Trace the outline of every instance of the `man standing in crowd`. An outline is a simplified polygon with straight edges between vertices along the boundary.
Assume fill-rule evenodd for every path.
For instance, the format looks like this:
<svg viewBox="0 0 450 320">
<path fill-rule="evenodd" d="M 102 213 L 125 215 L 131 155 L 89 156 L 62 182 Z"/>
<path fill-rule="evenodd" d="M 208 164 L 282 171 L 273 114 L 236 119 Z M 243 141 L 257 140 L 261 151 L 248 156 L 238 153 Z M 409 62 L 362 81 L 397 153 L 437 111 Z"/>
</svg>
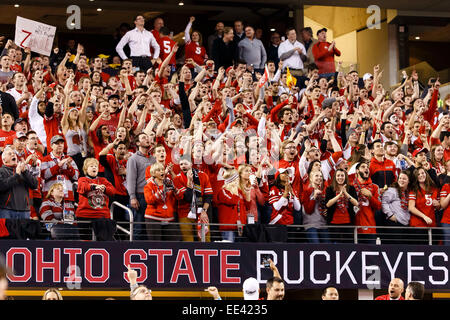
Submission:
<svg viewBox="0 0 450 320">
<path fill-rule="evenodd" d="M 212 54 L 213 42 L 218 38 L 222 38 L 223 34 L 224 26 L 223 22 L 217 22 L 215 29 L 215 33 L 211 35 L 208 36 L 208 54 L 211 58 Z"/>
<path fill-rule="evenodd" d="M 309 65 L 315 62 L 313 52 L 312 54 L 312 49 L 314 45 L 318 42 L 318 40 L 313 38 L 313 33 L 311 27 L 306 27 L 301 30 L 301 36 L 302 40 L 301 42 L 304 46 L 306 50 L 306 53 L 307 59 L 304 63 L 304 70 L 305 74 L 307 73 L 307 69 Z"/>
<path fill-rule="evenodd" d="M 273 61 L 275 65 L 275 68 L 278 69 L 278 65 L 280 60 L 278 54 L 278 48 L 281 42 L 281 38 L 279 33 L 278 32 L 274 32 L 271 36 L 269 46 L 267 50 L 267 60 L 269 61 Z"/>
<path fill-rule="evenodd" d="M 135 234 L 135 240 L 146 240 L 145 226 L 141 224 L 144 220 L 145 212 L 147 205 L 144 195 L 144 188 L 146 184 L 145 174 L 147 167 L 153 163 L 150 158 L 149 153 L 151 144 L 149 136 L 146 133 L 142 132 L 136 136 L 136 140 L 137 152 L 128 159 L 126 166 L 127 179 L 126 180 L 127 190 L 130 197 L 130 205 L 133 210 L 134 222 L 136 222 L 134 236 Z"/>
<path fill-rule="evenodd" d="M 339 294 L 337 289 L 333 287 L 328 287 L 324 289 L 322 293 L 322 300 L 339 300 Z"/>
<path fill-rule="evenodd" d="M 393 278 L 395 279 L 392 279 L 389 285 L 388 294 L 379 296 L 374 299 L 376 300 L 405 300 L 402 295 L 402 294 L 404 290 L 404 284 L 402 280 L 398 278 Z"/>
<path fill-rule="evenodd" d="M 413 281 L 409 283 L 406 289 L 405 294 L 405 300 L 423 300 L 425 289 L 423 284 L 422 283 Z"/>
<path fill-rule="evenodd" d="M 273 277 L 273 278 L 268 279 L 266 284 L 267 300 L 284 300 L 285 290 L 284 282 L 281 278 L 277 277 Z"/>
<path fill-rule="evenodd" d="M 264 46 L 261 41 L 255 38 L 255 32 L 253 26 L 246 26 L 245 29 L 245 38 L 239 42 L 238 46 L 239 52 L 239 59 L 245 61 L 247 65 L 253 65 L 254 72 L 264 73 L 264 67 L 267 60 L 267 55 Z"/>
<path fill-rule="evenodd" d="M 241 20 L 237 20 L 235 21 L 234 22 L 234 36 L 233 40 L 236 46 L 240 43 L 239 42 L 245 38 L 244 25 L 242 21 Z"/>
<path fill-rule="evenodd" d="M 41 177 L 43 180 L 43 187 L 42 191 L 44 192 L 43 196 L 46 197 L 48 192 L 53 184 L 58 183 L 62 183 L 64 190 L 64 200 L 73 202 L 75 200 L 74 196 L 73 183 L 78 181 L 79 175 L 79 170 L 74 160 L 70 157 L 64 154 L 64 147 L 65 141 L 63 137 L 59 135 L 55 135 L 51 139 L 49 144 L 52 151 L 46 156 L 44 158 L 41 165 Z"/>
<path fill-rule="evenodd" d="M 323 77 L 328 78 L 334 75 L 336 71 L 335 64 L 334 56 L 340 56 L 341 52 L 335 47 L 335 40 L 331 43 L 327 42 L 327 28 L 323 28 L 317 31 L 318 42 L 313 45 L 312 52 L 313 53 L 316 65 L 319 67 L 319 74 Z"/>
<path fill-rule="evenodd" d="M 160 47 L 151 32 L 147 31 L 144 27 L 145 23 L 145 18 L 141 15 L 137 15 L 134 21 L 136 28 L 127 32 L 116 46 L 116 51 L 123 60 L 128 59 L 123 50 L 124 46 L 128 44 L 130 48 L 130 53 L 132 60 L 133 66 L 145 71 L 152 67 L 159 57 L 160 51 Z M 154 51 L 152 55 L 150 51 L 151 46 Z"/>
<path fill-rule="evenodd" d="M 289 67 L 290 72 L 293 76 L 298 77 L 303 76 L 304 62 L 307 59 L 305 46 L 298 41 L 295 28 L 288 28 L 286 32 L 287 40 L 283 42 L 279 45 L 278 51 L 278 55 L 279 59 L 283 61 L 283 71 L 287 67 Z"/>
<path fill-rule="evenodd" d="M 368 227 L 376 225 L 375 218 L 375 211 L 381 209 L 381 204 L 379 190 L 378 186 L 371 181 L 369 173 L 369 167 L 367 162 L 361 162 L 356 165 L 356 177 L 352 183 L 356 190 L 358 195 L 359 208 L 356 214 L 356 225 L 361 226 L 366 226 Z M 375 242 L 376 228 L 359 228 L 358 231 L 362 236 L 364 233 L 364 238 L 371 242 Z"/>
<path fill-rule="evenodd" d="M 220 67 L 227 68 L 233 65 L 236 59 L 236 45 L 233 39 L 234 35 L 233 34 L 233 29 L 230 27 L 224 27 L 223 38 L 217 38 L 213 43 L 212 54 L 212 58 L 215 64 L 215 68 L 217 71 Z"/>
<path fill-rule="evenodd" d="M 30 201 L 29 194 L 30 190 L 37 188 L 38 184 L 36 177 L 32 175 L 26 163 L 19 160 L 14 149 L 10 147 L 6 147 L 2 154 L 2 159 L 3 165 L 0 169 L 0 201 L 1 205 L 0 210 L 0 218 L 13 219 L 26 219 L 30 218 Z"/>
</svg>

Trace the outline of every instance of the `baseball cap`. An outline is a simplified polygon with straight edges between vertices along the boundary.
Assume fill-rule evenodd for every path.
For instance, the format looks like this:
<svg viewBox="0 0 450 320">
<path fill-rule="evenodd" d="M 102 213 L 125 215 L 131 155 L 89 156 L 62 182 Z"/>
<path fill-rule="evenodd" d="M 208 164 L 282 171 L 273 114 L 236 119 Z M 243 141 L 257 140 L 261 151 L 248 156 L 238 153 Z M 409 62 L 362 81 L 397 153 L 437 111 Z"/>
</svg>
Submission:
<svg viewBox="0 0 450 320">
<path fill-rule="evenodd" d="M 327 32 L 327 28 L 321 28 L 323 29 L 318 30 L 316 34 L 317 35 L 324 31 Z"/>
<path fill-rule="evenodd" d="M 108 101 L 115 98 L 118 99 L 120 99 L 119 95 L 115 94 L 111 94 L 108 98 Z"/>
<path fill-rule="evenodd" d="M 294 174 L 290 168 L 279 168 L 277 172 L 275 174 L 275 178 L 276 178 L 281 174 L 287 172 L 291 177 Z"/>
<path fill-rule="evenodd" d="M 15 126 L 15 124 L 25 121 L 26 122 L 28 121 L 24 118 L 17 118 L 14 123 Z"/>
<path fill-rule="evenodd" d="M 327 98 L 323 100 L 322 104 L 322 108 L 327 108 L 332 106 L 332 104 L 337 100 L 334 98 Z"/>
<path fill-rule="evenodd" d="M 365 73 L 363 77 L 364 82 L 365 81 L 371 79 L 369 78 L 373 78 L 373 75 L 369 73 Z"/>
<path fill-rule="evenodd" d="M 55 135 L 57 136 L 53 136 L 50 141 L 50 144 L 53 144 L 57 142 L 63 140 L 61 141 L 65 141 L 65 139 L 60 135 Z"/>
<path fill-rule="evenodd" d="M 244 300 L 258 300 L 259 298 L 259 285 L 258 281 L 255 278 L 251 277 L 245 280 L 243 284 L 243 290 Z"/>
<path fill-rule="evenodd" d="M 424 148 L 418 148 L 415 150 L 414 151 L 412 155 L 414 157 L 416 157 L 419 153 L 423 152 L 428 153 L 428 149 L 423 147 Z"/>
</svg>

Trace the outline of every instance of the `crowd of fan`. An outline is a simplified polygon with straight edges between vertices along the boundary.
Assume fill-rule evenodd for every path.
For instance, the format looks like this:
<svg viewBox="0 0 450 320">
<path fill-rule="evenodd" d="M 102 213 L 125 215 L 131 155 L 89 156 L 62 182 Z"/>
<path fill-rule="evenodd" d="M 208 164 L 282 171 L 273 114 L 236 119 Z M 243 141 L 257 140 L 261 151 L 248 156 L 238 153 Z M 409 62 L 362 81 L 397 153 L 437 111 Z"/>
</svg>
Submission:
<svg viewBox="0 0 450 320">
<path fill-rule="evenodd" d="M 118 56 L 110 57 L 101 54 L 85 52 L 82 45 L 71 42 L 66 51 L 55 48 L 50 57 L 32 54 L 29 48 L 21 49 L 8 39 L 0 59 L 1 111 L 0 145 L 2 165 L 0 169 L 0 218 L 44 220 L 53 237 L 57 239 L 60 226 L 111 218 L 109 207 L 114 200 L 131 208 L 135 222 L 154 222 L 136 226 L 135 239 L 196 241 L 199 236 L 197 224 L 219 223 L 222 240 L 234 241 L 241 235 L 246 224 L 303 225 L 309 242 L 353 241 L 347 227 L 356 225 L 362 241 L 374 242 L 379 231 L 373 226 L 418 227 L 393 231 L 389 239 L 404 241 L 403 232 L 413 233 L 416 240 L 428 236 L 425 227 L 448 226 L 450 222 L 450 188 L 447 177 L 450 173 L 449 97 L 441 99 L 439 78 L 420 83 L 418 72 L 404 73 L 400 84 L 392 91 L 381 84 L 383 71 L 378 65 L 362 76 L 353 68 L 347 72 L 334 58 L 341 55 L 334 42 L 326 42 L 327 29 L 320 29 L 315 40 L 310 28 L 303 29 L 298 40 L 295 28 L 288 28 L 284 42 L 275 31 L 269 45 L 264 45 L 253 28 L 237 21 L 232 28 L 219 21 L 205 48 L 200 32 L 193 30 L 195 18 L 191 17 L 184 32 L 174 36 L 158 17 L 151 32 L 144 29 L 144 17 L 136 16 L 136 28 L 125 33 L 116 46 Z M 117 222 L 129 219 L 123 210 L 116 209 L 113 217 Z M 450 241 L 450 229 L 444 228 L 440 240 Z M 210 230 L 206 229 L 206 241 L 211 241 Z M 331 230 L 339 236 L 331 239 Z"/>
</svg>

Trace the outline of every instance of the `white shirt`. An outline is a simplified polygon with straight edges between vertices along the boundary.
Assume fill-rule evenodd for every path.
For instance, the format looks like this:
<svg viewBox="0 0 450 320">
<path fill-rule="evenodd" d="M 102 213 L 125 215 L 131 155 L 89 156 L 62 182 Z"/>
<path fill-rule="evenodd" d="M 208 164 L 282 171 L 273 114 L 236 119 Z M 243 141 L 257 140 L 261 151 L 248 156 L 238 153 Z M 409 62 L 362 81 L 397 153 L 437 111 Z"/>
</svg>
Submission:
<svg viewBox="0 0 450 320">
<path fill-rule="evenodd" d="M 44 123 L 43 124 L 44 119 L 38 112 L 38 107 L 39 101 L 40 100 L 35 97 L 33 97 L 30 107 L 28 117 L 31 129 L 36 132 L 36 133 L 44 147 L 47 147 L 46 142 L 47 144 L 47 138 L 46 140 L 47 135 L 45 130 Z"/>
<path fill-rule="evenodd" d="M 290 57 L 284 60 L 283 61 L 283 71 L 287 66 L 291 69 L 303 69 L 304 67 L 303 62 L 300 55 L 296 50 Z M 280 44 L 278 48 L 278 57 L 281 57 L 281 55 L 296 48 L 301 48 L 304 55 L 306 55 L 306 50 L 303 44 L 302 45 L 299 41 L 295 41 L 293 44 L 288 40 L 286 40 Z"/>
<path fill-rule="evenodd" d="M 152 33 L 144 29 L 141 31 L 137 28 L 129 31 L 125 34 L 117 45 L 116 50 L 119 55 L 122 59 L 128 59 L 123 50 L 123 49 L 126 44 L 128 44 L 130 48 L 130 53 L 131 57 L 138 56 L 147 56 L 155 59 L 159 58 L 160 48 L 157 42 Z M 153 58 L 150 52 L 150 47 L 154 47 L 154 51 Z"/>
</svg>

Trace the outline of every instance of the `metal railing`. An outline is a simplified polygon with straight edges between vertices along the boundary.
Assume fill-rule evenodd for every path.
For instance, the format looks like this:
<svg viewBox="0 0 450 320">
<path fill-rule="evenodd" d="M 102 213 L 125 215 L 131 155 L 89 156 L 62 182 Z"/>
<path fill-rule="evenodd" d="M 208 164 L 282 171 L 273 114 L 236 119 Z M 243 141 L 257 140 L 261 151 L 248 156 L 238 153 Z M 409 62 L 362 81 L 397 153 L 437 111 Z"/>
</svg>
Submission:
<svg viewBox="0 0 450 320">
<path fill-rule="evenodd" d="M 132 241 L 134 232 L 133 233 L 134 227 L 134 219 L 132 210 L 128 207 L 120 203 L 120 202 L 115 201 L 111 204 L 110 211 L 111 219 L 115 220 L 114 219 L 114 208 L 117 206 L 123 209 L 128 212 L 129 220 L 129 229 L 123 228 L 121 224 L 117 224 L 117 229 L 118 229 L 125 233 L 129 235 L 129 240 Z"/>
<path fill-rule="evenodd" d="M 443 231 L 450 228 L 434 227 L 427 227 L 423 228 L 415 227 L 367 226 L 340 226 L 328 225 L 313 229 L 306 225 L 291 225 L 287 226 L 263 225 L 261 226 L 277 236 L 268 241 L 275 242 L 314 243 L 393 244 L 435 245 L 440 244 L 450 245 L 450 241 L 446 244 Z M 207 225 L 194 223 L 160 222 L 134 222 L 131 209 L 118 203 L 114 203 L 111 207 L 111 218 L 114 206 L 118 206 L 128 212 L 130 216 L 130 221 L 116 221 L 117 230 L 113 240 L 122 241 L 189 241 L 212 242 L 255 242 L 247 233 L 238 234 L 236 224 L 223 224 L 211 223 Z M 97 240 L 91 227 L 85 225 L 90 221 L 74 221 L 73 225 L 63 235 L 68 236 L 81 234 L 86 235 L 92 234 L 91 240 Z M 225 237 L 224 229 L 234 229 L 232 240 Z M 49 234 L 45 239 L 55 238 Z M 61 222 L 53 225 L 61 226 Z M 43 225 L 49 223 L 42 221 Z"/>
</svg>

